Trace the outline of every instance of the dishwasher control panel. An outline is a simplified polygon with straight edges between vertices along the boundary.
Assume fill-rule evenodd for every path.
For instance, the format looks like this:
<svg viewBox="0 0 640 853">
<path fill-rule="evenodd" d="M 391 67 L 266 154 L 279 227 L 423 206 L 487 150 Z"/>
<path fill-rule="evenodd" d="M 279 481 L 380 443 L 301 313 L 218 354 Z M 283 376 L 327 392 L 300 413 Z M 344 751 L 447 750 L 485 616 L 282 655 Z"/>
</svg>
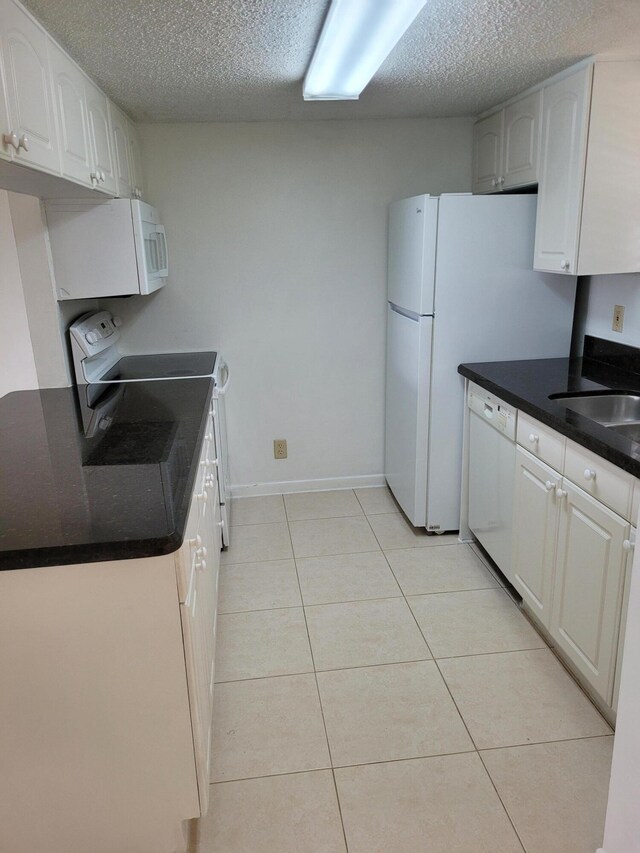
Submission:
<svg viewBox="0 0 640 853">
<path fill-rule="evenodd" d="M 513 441 L 516 437 L 516 430 L 517 410 L 474 383 L 470 382 L 468 390 L 467 401 L 468 407 L 494 428 Z"/>
</svg>

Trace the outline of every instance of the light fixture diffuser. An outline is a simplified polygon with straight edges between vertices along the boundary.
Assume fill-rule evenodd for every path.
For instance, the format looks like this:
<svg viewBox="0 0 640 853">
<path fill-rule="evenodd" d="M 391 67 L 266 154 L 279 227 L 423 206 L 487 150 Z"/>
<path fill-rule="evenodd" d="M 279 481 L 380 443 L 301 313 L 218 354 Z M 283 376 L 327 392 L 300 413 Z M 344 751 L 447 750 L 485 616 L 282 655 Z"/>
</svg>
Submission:
<svg viewBox="0 0 640 853">
<path fill-rule="evenodd" d="M 303 96 L 305 100 L 357 100 L 360 94 L 391 51 L 425 5 L 426 0 L 332 0 L 323 28 L 303 84 Z"/>
</svg>

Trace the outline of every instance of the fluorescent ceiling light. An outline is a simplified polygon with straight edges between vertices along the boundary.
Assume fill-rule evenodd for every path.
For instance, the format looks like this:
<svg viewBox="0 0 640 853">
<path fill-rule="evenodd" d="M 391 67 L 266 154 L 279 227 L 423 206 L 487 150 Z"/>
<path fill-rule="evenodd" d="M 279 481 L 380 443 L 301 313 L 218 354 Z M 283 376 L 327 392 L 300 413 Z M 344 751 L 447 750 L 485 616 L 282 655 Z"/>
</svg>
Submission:
<svg viewBox="0 0 640 853">
<path fill-rule="evenodd" d="M 305 100 L 346 100 L 357 99 L 370 80 L 425 4 L 427 0 L 332 0 L 321 34 L 303 84 L 303 96 Z"/>
</svg>

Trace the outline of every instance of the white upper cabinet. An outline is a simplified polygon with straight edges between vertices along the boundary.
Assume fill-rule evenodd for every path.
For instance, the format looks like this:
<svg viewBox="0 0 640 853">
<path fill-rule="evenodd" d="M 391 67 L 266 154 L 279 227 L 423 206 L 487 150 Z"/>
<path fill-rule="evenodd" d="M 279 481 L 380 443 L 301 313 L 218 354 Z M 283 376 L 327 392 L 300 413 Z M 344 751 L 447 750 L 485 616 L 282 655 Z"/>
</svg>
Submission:
<svg viewBox="0 0 640 853">
<path fill-rule="evenodd" d="M 593 66 L 588 66 L 575 74 L 543 89 L 543 106 L 541 160 L 534 257 L 534 269 L 577 275 L 577 260 L 589 105 Z"/>
<path fill-rule="evenodd" d="M 502 140 L 504 111 L 501 110 L 475 123 L 474 134 L 473 193 L 479 193 L 494 192 L 500 188 L 499 181 L 502 156 Z"/>
<path fill-rule="evenodd" d="M 142 172 L 140 151 L 136 128 L 107 98 L 79 67 L 23 8 L 17 0 L 0 0 L 0 159 L 34 167 L 37 172 L 5 166 L 0 176 L 0 187 L 41 197 L 88 197 L 88 189 L 111 196 L 142 197 Z M 38 171 L 55 175 L 54 179 L 38 175 Z M 83 187 L 74 193 L 74 184 Z"/>
<path fill-rule="evenodd" d="M 7 123 L 1 130 L 4 150 L 15 160 L 48 171 L 60 173 L 60 164 L 53 104 L 53 96 L 46 34 L 22 8 L 9 0 L 0 0 L 0 53 L 6 96 Z"/>
<path fill-rule="evenodd" d="M 538 157 L 540 126 L 541 93 L 539 91 L 505 107 L 502 148 L 502 163 L 500 179 L 502 189 L 536 183 L 538 179 Z"/>
<path fill-rule="evenodd" d="M 112 130 L 113 148 L 118 190 L 118 194 L 122 197 L 131 197 L 133 185 L 130 160 L 128 120 L 121 111 L 116 108 L 113 104 L 109 102 L 109 110 Z"/>
<path fill-rule="evenodd" d="M 86 90 L 93 170 L 95 177 L 97 188 L 105 191 L 112 195 L 118 191 L 112 141 L 112 136 L 107 97 L 88 80 L 86 80 Z"/>
<path fill-rule="evenodd" d="M 540 124 L 540 109 L 541 93 L 537 91 L 478 121 L 474 127 L 473 192 L 477 194 L 493 192 L 536 183 L 538 179 L 537 171 Z"/>
<path fill-rule="evenodd" d="M 55 105 L 58 121 L 61 164 L 61 169 L 64 176 L 92 187 L 92 163 L 84 75 L 58 46 L 50 41 L 49 46 Z"/>
<path fill-rule="evenodd" d="M 132 173 L 132 195 L 136 198 L 142 198 L 143 194 L 142 162 L 141 158 L 139 139 L 137 131 L 134 125 L 128 122 L 129 142 L 129 155 L 130 166 Z"/>
<path fill-rule="evenodd" d="M 543 124 L 534 267 L 540 270 L 582 275 L 640 272 L 640 170 L 637 166 L 640 131 L 640 61 L 607 60 L 597 62 L 543 89 Z"/>
</svg>

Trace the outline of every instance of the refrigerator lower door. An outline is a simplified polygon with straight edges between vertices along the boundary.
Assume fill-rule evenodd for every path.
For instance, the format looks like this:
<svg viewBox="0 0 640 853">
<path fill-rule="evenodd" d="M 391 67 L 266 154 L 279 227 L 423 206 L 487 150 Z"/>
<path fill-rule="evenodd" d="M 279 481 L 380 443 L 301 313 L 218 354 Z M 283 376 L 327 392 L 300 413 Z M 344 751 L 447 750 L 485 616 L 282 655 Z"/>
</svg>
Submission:
<svg viewBox="0 0 640 853">
<path fill-rule="evenodd" d="M 388 485 L 408 518 L 414 526 L 424 526 L 426 515 L 427 465 L 431 350 L 433 330 L 433 317 L 404 314 L 389 303 L 387 319 L 387 340 L 385 430 L 385 475 Z"/>
</svg>

